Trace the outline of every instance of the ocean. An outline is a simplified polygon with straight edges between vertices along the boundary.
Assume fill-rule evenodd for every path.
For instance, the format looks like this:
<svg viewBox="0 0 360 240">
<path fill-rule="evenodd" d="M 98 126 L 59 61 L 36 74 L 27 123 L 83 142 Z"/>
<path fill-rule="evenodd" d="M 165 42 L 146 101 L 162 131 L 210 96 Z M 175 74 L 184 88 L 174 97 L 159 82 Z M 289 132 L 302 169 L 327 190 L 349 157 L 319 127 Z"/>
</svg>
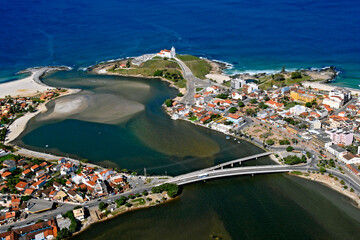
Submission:
<svg viewBox="0 0 360 240">
<path fill-rule="evenodd" d="M 51 65 L 65 65 L 80 69 L 101 61 L 157 52 L 161 49 L 175 47 L 178 53 L 187 53 L 233 63 L 234 67 L 227 73 L 280 70 L 283 65 L 290 69 L 314 67 L 335 66 L 342 72 L 335 81 L 336 85 L 358 88 L 360 81 L 360 4 L 355 1 L 300 0 L 296 1 L 289 0 L 267 1 L 263 0 L 243 1 L 226 0 L 226 1 L 210 0 L 205 2 L 196 0 L 155 1 L 79 0 L 75 1 L 61 0 L 50 1 L 44 0 L 1 0 L 0 8 L 0 82 L 15 79 L 15 72 L 29 67 Z"/>
</svg>

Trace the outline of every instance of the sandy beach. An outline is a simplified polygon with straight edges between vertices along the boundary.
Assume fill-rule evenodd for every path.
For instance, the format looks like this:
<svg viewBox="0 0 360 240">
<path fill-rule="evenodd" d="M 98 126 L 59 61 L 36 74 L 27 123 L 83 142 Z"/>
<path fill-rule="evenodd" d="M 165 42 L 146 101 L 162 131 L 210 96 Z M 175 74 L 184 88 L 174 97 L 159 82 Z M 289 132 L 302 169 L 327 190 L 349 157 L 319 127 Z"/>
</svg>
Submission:
<svg viewBox="0 0 360 240">
<path fill-rule="evenodd" d="M 5 139 L 4 144 L 7 145 L 12 141 L 14 140 L 24 131 L 29 120 L 39 114 L 47 111 L 46 102 L 39 105 L 36 112 L 29 112 L 27 113 L 23 116 L 15 120 L 8 128 L 8 132 Z M 73 94 L 78 92 L 82 90 L 76 89 L 68 89 L 65 93 L 60 95 L 58 98 L 64 96 Z"/>
<path fill-rule="evenodd" d="M 57 70 L 62 70 L 62 68 L 56 67 L 43 67 L 39 68 L 28 69 L 22 72 L 24 73 L 29 71 L 31 75 L 25 78 L 21 79 L 0 84 L 0 98 L 5 98 L 6 96 L 17 97 L 27 97 L 34 96 L 46 91 L 54 88 L 46 85 L 41 82 L 40 78 L 46 73 L 50 71 Z"/>
<path fill-rule="evenodd" d="M 230 80 L 230 76 L 223 74 L 213 73 L 211 73 L 204 76 L 208 79 L 214 80 L 218 83 L 221 84 L 225 81 L 229 81 Z"/>
<path fill-rule="evenodd" d="M 310 88 L 308 87 L 310 87 L 314 89 L 317 89 L 325 91 L 329 91 L 333 90 L 337 88 L 343 88 L 345 87 L 341 87 L 327 84 L 328 83 L 316 82 L 311 82 L 307 81 L 302 83 L 304 87 Z M 350 88 L 344 88 L 350 90 L 353 95 L 359 95 L 360 93 L 360 88 L 359 90 Z"/>
</svg>

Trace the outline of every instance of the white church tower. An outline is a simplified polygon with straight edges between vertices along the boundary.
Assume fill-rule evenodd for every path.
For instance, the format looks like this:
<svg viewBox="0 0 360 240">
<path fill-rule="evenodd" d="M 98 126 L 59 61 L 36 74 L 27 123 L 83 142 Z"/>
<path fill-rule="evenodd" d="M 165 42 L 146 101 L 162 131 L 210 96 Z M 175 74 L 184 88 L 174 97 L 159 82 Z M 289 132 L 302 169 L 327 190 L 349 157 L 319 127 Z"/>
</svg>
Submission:
<svg viewBox="0 0 360 240">
<path fill-rule="evenodd" d="M 175 48 L 172 46 L 170 54 L 171 54 L 171 58 L 175 58 L 176 56 Z"/>
</svg>

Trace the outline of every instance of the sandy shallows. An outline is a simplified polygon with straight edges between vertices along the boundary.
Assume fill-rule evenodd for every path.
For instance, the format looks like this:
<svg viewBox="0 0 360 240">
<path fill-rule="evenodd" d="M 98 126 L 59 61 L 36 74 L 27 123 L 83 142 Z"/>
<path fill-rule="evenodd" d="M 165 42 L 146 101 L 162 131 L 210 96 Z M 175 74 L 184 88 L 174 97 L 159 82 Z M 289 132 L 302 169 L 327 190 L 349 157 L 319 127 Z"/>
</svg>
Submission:
<svg viewBox="0 0 360 240">
<path fill-rule="evenodd" d="M 74 119 L 91 122 L 111 124 L 117 124 L 129 118 L 134 114 L 144 110 L 144 105 L 138 102 L 134 101 L 112 94 L 95 94 L 85 91 L 83 93 L 62 98 L 54 101 L 54 105 L 53 109 L 50 109 L 48 113 L 39 116 L 37 120 L 41 121 L 55 119 Z"/>
</svg>

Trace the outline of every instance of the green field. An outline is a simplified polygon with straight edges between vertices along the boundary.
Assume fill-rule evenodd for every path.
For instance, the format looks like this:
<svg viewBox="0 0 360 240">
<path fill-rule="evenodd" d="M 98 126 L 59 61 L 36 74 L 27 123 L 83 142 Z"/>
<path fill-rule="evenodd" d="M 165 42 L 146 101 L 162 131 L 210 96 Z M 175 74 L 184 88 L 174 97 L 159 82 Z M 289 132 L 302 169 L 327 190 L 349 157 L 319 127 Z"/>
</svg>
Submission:
<svg viewBox="0 0 360 240">
<path fill-rule="evenodd" d="M 186 82 L 183 78 L 180 66 L 175 62 L 171 60 L 165 60 L 156 56 L 154 59 L 145 62 L 139 66 L 133 65 L 129 68 L 118 68 L 116 69 L 112 68 L 107 71 L 117 73 L 124 75 L 136 75 L 148 77 L 163 77 L 174 82 L 174 84 L 180 88 L 186 88 Z M 156 73 L 160 72 L 160 74 Z"/>
<path fill-rule="evenodd" d="M 209 73 L 211 69 L 211 67 L 209 63 L 204 60 L 199 58 L 195 56 L 189 55 L 177 55 L 177 57 L 181 60 L 188 66 L 195 76 L 201 79 L 205 79 L 205 75 Z"/>
<path fill-rule="evenodd" d="M 135 206 L 140 205 L 144 205 L 146 203 L 145 199 L 141 198 L 137 198 L 139 199 L 136 199 L 130 202 Z"/>
</svg>

